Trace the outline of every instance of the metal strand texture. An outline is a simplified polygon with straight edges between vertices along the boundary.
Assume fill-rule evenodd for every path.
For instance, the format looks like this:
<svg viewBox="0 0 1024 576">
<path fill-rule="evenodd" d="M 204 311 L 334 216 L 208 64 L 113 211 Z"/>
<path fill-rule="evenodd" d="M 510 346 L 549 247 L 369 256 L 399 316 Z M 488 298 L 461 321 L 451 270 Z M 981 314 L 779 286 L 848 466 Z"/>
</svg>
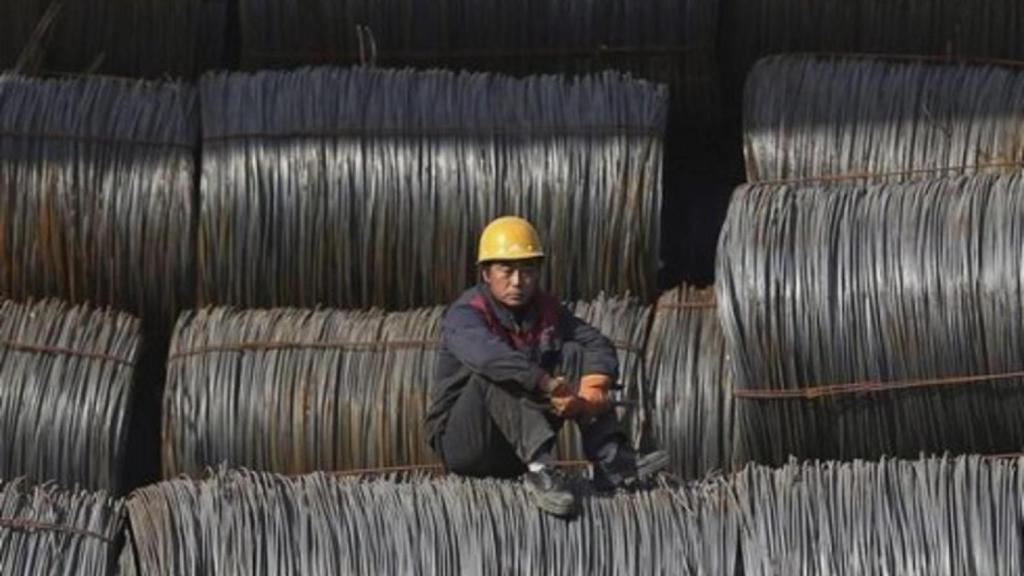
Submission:
<svg viewBox="0 0 1024 576">
<path fill-rule="evenodd" d="M 982 176 L 877 185 L 788 186 L 750 185 L 735 191 L 720 241 L 716 291 L 720 315 L 735 374 L 739 431 L 744 451 L 761 461 L 782 462 L 789 456 L 844 459 L 921 453 L 1012 453 L 1024 446 L 1024 387 L 1020 386 L 1023 367 L 1024 313 L 1020 262 L 1024 259 L 1022 176 Z"/>
<path fill-rule="evenodd" d="M 785 55 L 765 58 L 756 65 L 747 80 L 744 105 L 744 141 L 748 181 L 752 182 L 790 180 L 860 178 L 877 181 L 901 181 L 986 172 L 1010 172 L 1024 168 L 1024 140 L 1020 136 L 1024 115 L 1024 69 L 1019 66 L 949 63 L 909 59 L 842 56 Z"/>
<path fill-rule="evenodd" d="M 1009 575 L 1021 573 L 1022 543 L 1021 491 L 1024 486 L 1024 463 L 1020 460 L 992 460 L 976 457 L 936 458 L 907 461 L 793 464 L 774 470 L 750 466 L 732 480 L 742 525 L 740 546 L 744 573 L 753 576 L 788 574 L 817 575 L 966 575 L 978 574 Z"/>
<path fill-rule="evenodd" d="M 280 306 L 403 309 L 449 303 L 472 281 L 478 234 L 493 217 L 514 213 L 534 221 L 546 243 L 546 276 L 554 294 L 567 299 L 595 298 L 600 292 L 648 297 L 655 288 L 661 190 L 661 137 L 667 105 L 665 88 L 611 73 L 574 79 L 546 76 L 518 79 L 482 74 L 429 71 L 321 68 L 250 74 L 209 74 L 201 82 L 204 143 L 198 255 L 200 297 L 204 303 L 250 307 Z"/>
<path fill-rule="evenodd" d="M 322 470 L 336 471 L 439 463 L 425 438 L 424 419 L 434 372 L 444 306 L 402 312 L 277 309 L 240 311 L 227 308 L 206 309 L 181 316 L 171 345 L 164 402 L 163 460 L 165 476 L 202 473 L 206 467 L 226 462 L 230 465 L 291 474 Z M 642 390 L 642 348 L 649 308 L 630 298 L 603 298 L 569 307 L 591 321 L 619 344 L 624 390 L 617 397 L 633 398 Z M 574 426 L 566 425 L 560 440 L 559 458 L 570 460 L 583 458 Z M 573 381 L 579 381 L 572 364 L 579 357 L 570 355 L 564 368 Z M 630 412 L 622 415 L 627 425 L 640 415 Z"/>
<path fill-rule="evenodd" d="M 77 73 L 88 71 L 111 75 L 152 78 L 171 77 L 193 77 L 205 68 L 223 66 L 223 31 L 227 11 L 226 2 L 197 0 L 87 0 L 61 2 L 50 32 L 41 46 L 43 52 L 42 65 L 50 72 Z M 4 17 L 0 22 L 0 70 L 14 66 L 25 47 L 36 41 L 33 32 L 52 4 L 51 0 L 22 0 L 6 3 Z"/>
<path fill-rule="evenodd" d="M 40 80 L 0 74 L 0 295 L 16 299 L 55 297 L 73 302 L 115 307 L 141 316 L 149 324 L 170 326 L 178 310 L 188 304 L 193 296 L 194 240 L 194 150 L 198 136 L 195 90 L 182 84 L 159 84 L 98 78 Z"/>
<path fill-rule="evenodd" d="M 321 0 L 317 2 L 244 0 L 239 3 L 243 66 L 250 69 L 317 63 L 354 63 L 374 61 L 385 66 L 437 67 L 499 72 L 517 75 L 546 73 L 583 74 L 614 69 L 670 85 L 675 108 L 691 122 L 708 122 L 720 116 L 716 53 L 719 0 L 656 0 L 633 2 L 626 0 L 571 0 L 554 3 L 540 0 L 425 2 L 413 0 Z"/>
<path fill-rule="evenodd" d="M 740 81 L 759 58 L 773 54 L 801 52 L 915 54 L 951 59 L 964 58 L 1024 59 L 1024 48 L 1019 41 L 1024 25 L 1024 14 L 1015 0 L 993 0 L 980 3 L 964 2 L 960 0 L 915 0 L 908 2 L 892 2 L 888 0 L 818 0 L 814 2 L 795 0 L 738 0 L 722 18 L 722 27 L 728 32 L 723 53 L 730 54 L 732 73 Z"/>
<path fill-rule="evenodd" d="M 650 379 L 649 394 L 644 398 L 650 420 L 654 443 L 669 452 L 674 474 L 689 479 L 700 478 L 715 471 L 729 472 L 734 466 L 734 436 L 733 379 L 712 289 L 700 289 L 683 285 L 663 294 L 656 305 L 646 351 L 647 373 Z"/>
<path fill-rule="evenodd" d="M 582 501 L 580 516 L 570 522 L 540 513 L 518 482 L 455 478 L 339 478 L 319 473 L 293 478 L 245 471 L 220 471 L 204 481 L 179 479 L 140 489 L 127 504 L 142 573 L 155 575 L 424 574 L 749 574 L 965 576 L 976 574 L 1012 575 L 1020 572 L 1024 520 L 1019 500 L 1024 484 L 1024 459 L 968 457 L 878 461 L 791 463 L 776 469 L 752 465 L 729 477 L 604 496 L 591 493 L 584 482 L 574 484 Z"/>
<path fill-rule="evenodd" d="M 79 490 L 63 490 L 50 483 L 33 484 L 23 479 L 0 482 L 0 573 L 14 575 L 63 576 L 113 576 L 117 573 L 117 560 L 123 540 L 121 533 L 126 516 L 125 503 L 102 492 L 91 492 Z"/>
<path fill-rule="evenodd" d="M 118 493 L 121 488 L 131 403 L 141 336 L 138 320 L 126 314 L 51 301 L 26 304 L 5 301 L 0 303 L 0 453 L 0 478 L 26 476 L 40 482 L 52 480 L 65 487 L 80 486 Z"/>
<path fill-rule="evenodd" d="M 341 479 L 318 473 L 294 478 L 244 471 L 226 471 L 200 482 L 182 478 L 137 490 L 128 505 L 142 572 L 152 575 L 205 575 L 434 574 L 733 574 L 739 531 L 731 516 L 716 513 L 724 496 L 714 482 L 700 490 L 661 489 L 601 498 L 588 493 L 584 482 L 577 485 L 582 497 L 582 516 L 570 522 L 541 513 L 518 482 L 448 478 L 403 481 Z"/>
</svg>

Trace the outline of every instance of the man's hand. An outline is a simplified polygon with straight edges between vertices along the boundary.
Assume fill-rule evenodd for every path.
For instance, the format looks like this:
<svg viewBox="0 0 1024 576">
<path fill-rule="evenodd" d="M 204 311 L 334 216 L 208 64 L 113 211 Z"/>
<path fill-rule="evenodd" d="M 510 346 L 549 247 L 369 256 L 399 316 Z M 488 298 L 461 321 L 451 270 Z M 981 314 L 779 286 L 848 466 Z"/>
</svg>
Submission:
<svg viewBox="0 0 1024 576">
<path fill-rule="evenodd" d="M 584 404 L 583 409 L 583 413 L 592 418 L 601 415 L 610 409 L 611 405 L 610 390 L 613 382 L 610 376 L 602 374 L 588 374 L 581 377 L 578 395 Z"/>
<path fill-rule="evenodd" d="M 586 404 L 582 399 L 571 393 L 567 380 L 563 377 L 557 377 L 555 378 L 550 378 L 541 385 L 542 392 L 549 398 L 552 410 L 555 414 L 562 418 L 574 418 L 584 412 Z"/>
</svg>

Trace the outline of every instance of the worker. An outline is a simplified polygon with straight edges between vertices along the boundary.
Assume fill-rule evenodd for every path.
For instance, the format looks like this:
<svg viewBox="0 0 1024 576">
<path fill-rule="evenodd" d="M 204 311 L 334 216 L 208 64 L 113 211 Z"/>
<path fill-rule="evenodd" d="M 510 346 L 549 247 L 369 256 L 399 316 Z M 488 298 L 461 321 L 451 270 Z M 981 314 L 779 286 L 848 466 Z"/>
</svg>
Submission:
<svg viewBox="0 0 1024 576">
<path fill-rule="evenodd" d="M 553 452 L 558 432 L 566 419 L 579 425 L 585 455 L 593 464 L 593 481 L 600 490 L 627 487 L 646 480 L 668 464 L 667 456 L 662 450 L 640 458 L 629 445 L 612 408 L 610 392 L 618 372 L 617 354 L 609 340 L 594 328 L 572 314 L 556 298 L 540 289 L 541 269 L 545 255 L 537 230 L 524 219 L 508 216 L 491 221 L 480 237 L 477 264 L 480 282 L 465 292 L 447 311 L 442 322 L 442 341 L 427 417 L 428 439 L 448 470 L 465 476 L 510 478 L 522 475 L 527 491 L 542 510 L 562 517 L 574 514 L 577 502 L 565 477 L 554 466 Z M 582 375 L 575 387 L 563 375 L 563 361 L 573 346 L 582 357 Z"/>
</svg>

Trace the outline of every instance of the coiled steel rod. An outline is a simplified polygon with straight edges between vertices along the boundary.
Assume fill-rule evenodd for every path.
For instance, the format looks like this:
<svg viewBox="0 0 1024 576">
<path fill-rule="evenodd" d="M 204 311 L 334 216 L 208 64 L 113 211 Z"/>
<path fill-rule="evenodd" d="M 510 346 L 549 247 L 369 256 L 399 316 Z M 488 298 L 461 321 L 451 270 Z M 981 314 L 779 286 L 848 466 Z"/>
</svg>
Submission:
<svg viewBox="0 0 1024 576">
<path fill-rule="evenodd" d="M 1024 248 L 1019 224 L 1024 218 L 1024 182 L 1021 175 L 999 176 L 987 175 L 901 184 L 812 186 L 745 186 L 735 192 L 719 245 L 717 300 L 736 379 L 740 433 L 746 448 L 758 459 L 781 463 L 789 455 L 842 459 L 937 452 L 1013 452 L 1024 446 L 1024 357 L 1020 352 L 1024 336 L 1020 269 Z"/>
<path fill-rule="evenodd" d="M 27 476 L 36 481 L 54 481 L 65 487 L 80 486 L 117 493 L 121 490 L 132 399 L 141 332 L 138 320 L 125 314 L 50 301 L 27 304 L 5 301 L 0 304 L 0 472 L 0 478 Z"/>
<path fill-rule="evenodd" d="M 477 235 L 493 217 L 518 213 L 538 224 L 548 252 L 547 278 L 553 292 L 564 299 L 594 298 L 602 291 L 619 295 L 631 292 L 643 298 L 653 292 L 659 233 L 661 138 L 667 107 L 665 88 L 610 73 L 573 79 L 547 76 L 516 79 L 492 75 L 430 71 L 317 68 L 284 73 L 208 74 L 201 82 L 204 143 L 198 258 L 201 301 L 250 307 L 326 305 L 343 308 L 383 307 L 397 309 L 450 303 L 473 279 Z"/>
</svg>

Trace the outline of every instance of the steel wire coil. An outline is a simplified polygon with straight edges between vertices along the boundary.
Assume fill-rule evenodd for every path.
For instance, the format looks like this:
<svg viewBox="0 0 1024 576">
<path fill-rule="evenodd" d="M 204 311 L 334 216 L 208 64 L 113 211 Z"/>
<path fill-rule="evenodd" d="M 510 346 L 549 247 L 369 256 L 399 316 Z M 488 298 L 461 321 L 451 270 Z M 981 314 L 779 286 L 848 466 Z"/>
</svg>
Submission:
<svg viewBox="0 0 1024 576">
<path fill-rule="evenodd" d="M 439 463 L 426 441 L 424 425 L 430 383 L 434 377 L 444 306 L 402 312 L 277 309 L 240 311 L 228 308 L 206 309 L 182 315 L 171 344 L 164 401 L 163 458 L 165 476 L 200 473 L 207 467 L 221 463 L 283 473 L 303 473 L 318 470 L 336 471 Z M 649 309 L 634 299 L 600 298 L 592 302 L 570 304 L 570 308 L 605 331 L 618 345 L 624 390 L 614 394 L 619 399 L 638 397 L 643 387 L 642 353 Z M 583 458 L 574 426 L 566 426 L 560 440 L 559 458 L 571 460 Z M 580 375 L 573 363 L 582 359 L 571 351 L 564 362 L 565 373 L 576 383 Z M 621 414 L 626 425 L 642 419 L 635 409 Z"/>
<path fill-rule="evenodd" d="M 195 90 L 180 84 L 158 84 L 98 78 L 42 80 L 0 74 L 0 295 L 16 299 L 51 297 L 126 310 L 142 317 L 149 324 L 170 326 L 179 309 L 193 298 L 194 226 L 194 154 L 198 133 Z"/>
<path fill-rule="evenodd" d="M 812 186 L 744 186 L 735 192 L 719 245 L 717 301 L 736 381 L 738 424 L 743 450 L 759 460 L 782 463 L 788 455 L 845 459 L 886 455 L 910 456 L 923 452 L 985 453 L 1017 451 L 1024 443 L 1021 343 L 1024 339 L 1020 267 L 1024 252 L 1020 223 L 1024 217 L 1021 175 L 989 175 L 899 184 Z"/>
<path fill-rule="evenodd" d="M 761 59 L 748 77 L 744 102 L 744 139 L 748 181 L 766 181 L 860 177 L 876 181 L 901 181 L 960 175 L 984 171 L 1007 172 L 1019 170 L 1024 166 L 1024 147 L 1019 135 L 1024 114 L 1024 74 L 1019 66 L 933 62 L 924 60 L 843 56 L 784 55 Z"/>
<path fill-rule="evenodd" d="M 701 478 L 716 471 L 728 472 L 734 467 L 734 436 L 733 379 L 712 289 L 700 289 L 683 285 L 663 294 L 654 309 L 652 325 L 646 349 L 647 374 L 650 380 L 649 391 L 644 400 L 650 421 L 654 444 L 669 452 L 673 472 L 683 479 Z"/>
<path fill-rule="evenodd" d="M 126 515 L 124 502 L 105 493 L 61 489 L 51 483 L 33 484 L 23 479 L 0 481 L 0 572 L 13 575 L 68 576 L 112 576 L 117 574 L 117 560 L 123 540 L 122 531 Z"/>
<path fill-rule="evenodd" d="M 0 439 L 0 478 L 27 476 L 38 482 L 54 481 L 65 487 L 79 486 L 118 493 L 121 489 L 135 377 L 135 365 L 139 352 L 141 332 L 138 320 L 126 314 L 51 301 L 24 304 L 4 300 L 0 305 Z"/>
<path fill-rule="evenodd" d="M 341 479 L 318 473 L 294 478 L 244 471 L 223 471 L 204 481 L 174 480 L 138 490 L 128 504 L 139 561 L 144 573 L 153 575 L 300 574 L 733 574 L 739 531 L 731 516 L 717 513 L 720 486 L 714 482 L 699 490 L 659 489 L 604 498 L 590 494 L 585 482 L 576 484 L 583 502 L 580 518 L 571 522 L 540 513 L 519 483 L 493 480 L 465 480 L 452 477 L 398 481 Z"/>
<path fill-rule="evenodd" d="M 548 254 L 545 267 L 552 292 L 567 299 L 594 298 L 600 293 L 649 295 L 654 288 L 659 232 L 661 137 L 667 107 L 665 89 L 611 73 L 571 80 L 550 76 L 515 79 L 484 74 L 321 68 L 287 72 L 206 75 L 201 84 L 204 143 L 198 255 L 200 297 L 203 303 L 259 307 L 287 306 L 402 309 L 449 303 L 473 280 L 477 235 L 492 218 L 514 212 L 539 226 Z"/>
<path fill-rule="evenodd" d="M 791 464 L 777 470 L 749 467 L 732 481 L 742 521 L 741 545 L 744 573 L 752 575 L 800 574 L 813 575 L 962 575 L 981 574 L 1008 575 L 1021 573 L 1021 515 L 1020 496 L 1024 483 L 1021 460 L 990 460 L 975 457 L 933 458 L 912 461 L 886 460 L 875 462 Z"/>
</svg>

